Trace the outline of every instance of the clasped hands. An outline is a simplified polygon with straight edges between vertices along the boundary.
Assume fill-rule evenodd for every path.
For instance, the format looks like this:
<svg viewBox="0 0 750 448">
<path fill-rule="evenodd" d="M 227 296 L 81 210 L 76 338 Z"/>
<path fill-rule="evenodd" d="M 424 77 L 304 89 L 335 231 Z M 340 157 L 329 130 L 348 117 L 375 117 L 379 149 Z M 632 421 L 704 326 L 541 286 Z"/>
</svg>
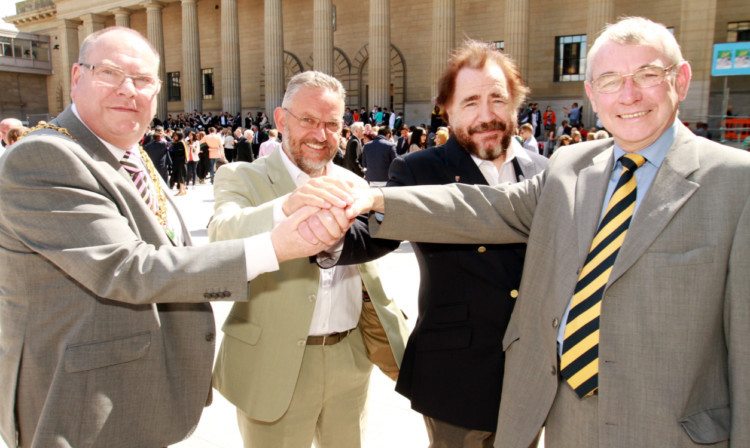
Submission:
<svg viewBox="0 0 750 448">
<path fill-rule="evenodd" d="M 283 199 L 282 210 L 287 217 L 271 234 L 279 262 L 299 257 L 313 255 L 325 250 L 334 245 L 344 236 L 358 215 L 369 212 L 382 196 L 379 189 L 371 189 L 365 181 L 352 182 L 329 177 L 320 177 L 311 179 Z"/>
</svg>

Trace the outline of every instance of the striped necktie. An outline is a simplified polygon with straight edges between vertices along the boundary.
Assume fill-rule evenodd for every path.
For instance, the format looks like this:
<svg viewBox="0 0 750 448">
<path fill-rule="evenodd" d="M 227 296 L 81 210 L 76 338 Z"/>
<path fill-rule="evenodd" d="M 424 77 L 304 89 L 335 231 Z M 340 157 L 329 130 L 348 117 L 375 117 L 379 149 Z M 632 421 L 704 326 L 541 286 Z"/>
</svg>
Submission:
<svg viewBox="0 0 750 448">
<path fill-rule="evenodd" d="M 141 167 L 138 161 L 138 157 L 132 150 L 128 150 L 120 161 L 124 169 L 129 173 L 136 188 L 146 204 L 154 213 L 158 213 L 158 205 L 152 189 L 149 184 L 145 171 Z"/>
<path fill-rule="evenodd" d="M 624 240 L 635 208 L 636 192 L 636 180 L 633 172 L 645 163 L 645 158 L 638 154 L 626 154 L 620 158 L 623 170 L 592 243 L 590 250 L 580 274 L 573 297 L 564 333 L 563 350 L 561 359 L 560 372 L 577 394 L 581 398 L 597 393 L 599 365 L 598 349 L 599 341 L 599 321 L 602 297 L 616 258 Z"/>
</svg>

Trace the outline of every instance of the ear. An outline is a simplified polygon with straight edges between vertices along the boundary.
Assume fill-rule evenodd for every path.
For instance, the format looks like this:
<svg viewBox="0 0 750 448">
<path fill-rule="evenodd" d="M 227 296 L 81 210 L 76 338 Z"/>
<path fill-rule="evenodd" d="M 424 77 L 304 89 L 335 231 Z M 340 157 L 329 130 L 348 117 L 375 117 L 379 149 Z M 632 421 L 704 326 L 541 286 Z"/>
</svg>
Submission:
<svg viewBox="0 0 750 448">
<path fill-rule="evenodd" d="M 71 70 L 71 78 L 70 95 L 73 100 L 75 98 L 76 90 L 78 84 L 83 73 L 83 67 L 78 64 L 79 63 L 74 63 Z"/>
<path fill-rule="evenodd" d="M 585 81 L 585 83 L 584 83 L 587 96 L 588 97 L 592 107 L 592 110 L 596 113 L 598 113 L 597 107 L 594 94 L 593 89 L 589 81 Z"/>
<path fill-rule="evenodd" d="M 675 88 L 678 95 L 679 101 L 684 100 L 688 92 L 690 81 L 692 77 L 692 70 L 688 62 L 684 61 L 679 66 L 675 80 Z"/>
<path fill-rule="evenodd" d="M 273 111 L 274 120 L 277 129 L 282 133 L 286 133 L 285 124 L 286 126 L 285 120 L 286 122 L 286 115 L 282 107 L 278 107 Z"/>
</svg>

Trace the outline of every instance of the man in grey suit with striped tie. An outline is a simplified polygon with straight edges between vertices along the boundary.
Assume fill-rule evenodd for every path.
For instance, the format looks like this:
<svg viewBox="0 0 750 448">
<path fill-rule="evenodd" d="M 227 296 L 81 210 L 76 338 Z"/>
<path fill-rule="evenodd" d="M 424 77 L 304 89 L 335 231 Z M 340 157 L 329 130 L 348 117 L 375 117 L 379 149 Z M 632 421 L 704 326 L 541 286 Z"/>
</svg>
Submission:
<svg viewBox="0 0 750 448">
<path fill-rule="evenodd" d="M 544 425 L 546 448 L 717 447 L 750 447 L 750 298 L 750 154 L 697 137 L 677 119 L 678 105 L 687 95 L 692 72 L 672 34 L 664 26 L 641 18 L 628 18 L 606 28 L 588 53 L 586 90 L 594 109 L 614 139 L 585 143 L 554 153 L 545 172 L 524 182 L 493 187 L 461 185 L 362 190 L 349 215 L 370 209 L 385 213 L 380 223 L 375 214 L 370 223 L 377 237 L 441 243 L 497 243 L 528 242 L 525 267 L 517 303 L 503 341 L 506 364 L 495 447 L 527 448 Z M 305 231 L 320 235 L 322 227 L 313 220 L 305 224 Z"/>
<path fill-rule="evenodd" d="M 296 221 L 308 216 L 302 210 L 271 231 L 253 237 L 189 248 L 190 236 L 164 184 L 145 152 L 137 145 L 154 113 L 160 85 L 158 52 L 135 30 L 115 27 L 96 32 L 85 39 L 72 70 L 71 97 L 75 103 L 50 124 L 24 137 L 0 158 L 0 433 L 9 447 L 162 447 L 179 441 L 191 434 L 210 395 L 216 333 L 210 300 L 248 300 L 248 281 L 261 273 L 277 270 L 279 262 L 316 253 L 336 241 L 307 244 L 295 235 Z"/>
</svg>

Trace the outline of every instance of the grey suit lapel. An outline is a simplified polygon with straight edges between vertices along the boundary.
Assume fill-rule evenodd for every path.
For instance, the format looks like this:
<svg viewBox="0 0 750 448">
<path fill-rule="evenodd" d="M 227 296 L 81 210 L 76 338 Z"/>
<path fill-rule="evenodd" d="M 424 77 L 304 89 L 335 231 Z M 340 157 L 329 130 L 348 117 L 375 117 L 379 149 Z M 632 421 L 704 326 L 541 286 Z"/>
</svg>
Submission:
<svg viewBox="0 0 750 448">
<path fill-rule="evenodd" d="M 52 123 L 64 128 L 76 139 L 80 147 L 90 155 L 92 159 L 108 164 L 121 175 L 124 181 L 124 188 L 128 188 L 136 199 L 130 202 L 130 207 L 136 206 L 141 208 L 144 215 L 153 217 L 151 224 L 156 226 L 159 230 L 158 234 L 163 235 L 166 241 L 175 246 L 175 242 L 167 235 L 152 212 L 141 198 L 136 189 L 129 174 L 125 171 L 120 161 L 76 116 L 68 106 Z M 187 245 L 191 244 L 189 232 L 185 225 L 178 208 L 168 193 L 165 186 L 160 184 L 159 187 L 163 189 L 172 209 L 178 217 L 179 223 L 169 223 L 181 226 Z"/>
<path fill-rule="evenodd" d="M 613 161 L 613 146 L 595 156 L 590 165 L 582 169 L 578 175 L 575 194 L 575 210 L 579 255 L 578 259 L 580 265 L 585 260 L 598 225 L 607 185 L 611 172 Z"/>
<path fill-rule="evenodd" d="M 104 161 L 111 165 L 115 170 L 121 170 L 121 163 L 86 126 L 75 116 L 70 107 L 69 107 L 59 115 L 53 122 L 59 126 L 67 129 L 72 136 L 76 139 L 82 148 L 92 156 L 96 160 Z"/>
<path fill-rule="evenodd" d="M 671 220 L 677 212 L 697 190 L 700 185 L 686 178 L 699 168 L 699 164 L 696 138 L 690 135 L 685 129 L 681 127 L 675 140 L 634 217 L 627 235 L 614 266 L 609 280 L 610 284 L 627 271 L 648 248 Z"/>
</svg>

